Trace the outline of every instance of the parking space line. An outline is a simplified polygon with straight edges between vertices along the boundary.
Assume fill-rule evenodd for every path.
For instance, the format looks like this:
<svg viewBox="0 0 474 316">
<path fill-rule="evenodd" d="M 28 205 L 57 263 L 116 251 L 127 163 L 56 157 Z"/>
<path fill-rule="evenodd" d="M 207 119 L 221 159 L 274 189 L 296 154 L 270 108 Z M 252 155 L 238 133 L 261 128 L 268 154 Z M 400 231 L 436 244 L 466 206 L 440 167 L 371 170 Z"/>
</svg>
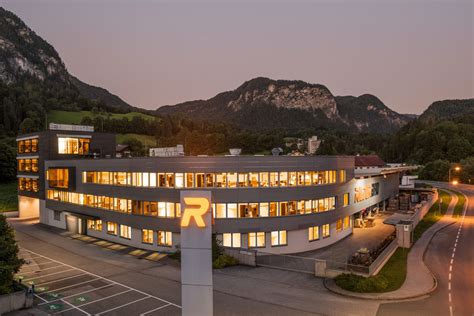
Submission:
<svg viewBox="0 0 474 316">
<path fill-rule="evenodd" d="M 98 278 L 94 278 L 96 279 L 93 279 L 86 281 L 78 283 L 73 284 L 71 285 L 56 289 L 51 290 L 52 292 L 56 292 L 67 288 L 74 287 L 74 286 L 83 284 L 91 282 L 98 280 L 100 279 Z"/>
<path fill-rule="evenodd" d="M 60 299 L 50 300 L 52 301 L 47 301 L 46 303 L 42 303 L 38 304 L 38 306 L 53 302 L 55 301 L 67 299 L 73 297 L 80 295 L 81 295 L 98 290 L 102 289 L 107 287 L 114 286 L 114 284 L 109 284 L 96 288 L 81 292 L 64 297 L 63 297 Z"/>
<path fill-rule="evenodd" d="M 24 275 L 35 273 L 41 272 L 52 269 L 59 267 L 63 266 L 62 265 L 58 265 L 56 266 L 47 268 L 38 270 L 31 271 L 25 272 L 27 273 L 21 273 Z"/>
<path fill-rule="evenodd" d="M 37 263 L 35 264 L 39 266 L 40 265 L 44 265 L 53 263 L 57 263 L 59 262 L 50 261 L 43 263 Z M 27 265 L 26 267 L 28 267 Z"/>
<path fill-rule="evenodd" d="M 66 280 L 80 276 L 86 275 L 86 273 L 82 273 L 77 275 L 72 276 L 59 279 L 54 280 L 41 283 L 37 284 L 39 285 L 42 285 L 52 283 L 61 281 Z"/>
<path fill-rule="evenodd" d="M 115 307 L 110 309 L 96 314 L 97 316 L 100 315 L 104 314 L 111 311 L 116 310 L 123 307 L 130 305 L 143 300 L 146 299 L 151 298 L 150 296 L 147 296 L 143 297 L 134 301 L 118 306 Z"/>
<path fill-rule="evenodd" d="M 34 296 L 40 299 L 45 302 L 47 302 L 47 300 L 43 298 L 36 294 L 34 294 Z"/>
<path fill-rule="evenodd" d="M 140 316 L 143 316 L 153 312 L 159 310 L 168 306 L 170 306 L 170 304 L 166 304 L 166 305 L 161 306 L 157 308 L 150 310 L 144 313 L 141 313 Z"/>
<path fill-rule="evenodd" d="M 85 306 L 91 304 L 97 303 L 97 302 L 105 300 L 109 298 L 117 296 L 121 294 L 127 293 L 133 291 L 131 290 L 125 290 L 127 291 L 120 292 L 106 297 L 95 300 L 82 304 L 76 306 L 76 307 L 80 307 Z M 72 309 L 66 309 L 68 310 L 64 310 L 63 312 L 70 310 Z"/>
<path fill-rule="evenodd" d="M 71 271 L 76 270 L 73 268 L 71 269 L 70 269 L 58 272 L 48 274 L 44 275 L 39 275 L 33 278 L 28 278 L 23 280 L 23 281 L 27 281 L 39 278 L 40 276 L 41 278 L 45 277 L 58 274 Z"/>
<path fill-rule="evenodd" d="M 178 308 L 181 308 L 181 306 L 166 300 L 139 290 L 128 286 L 123 284 L 101 276 L 87 271 L 79 268 L 74 267 L 65 263 L 39 254 L 24 248 L 23 247 L 24 250 L 29 252 L 30 253 L 41 256 L 46 259 L 59 263 L 77 270 L 87 273 L 91 275 L 110 282 L 117 285 L 124 287 L 132 291 L 134 291 L 149 297 L 151 297 L 174 306 Z"/>
<path fill-rule="evenodd" d="M 61 301 L 68 305 L 72 307 L 73 308 L 67 310 L 76 309 L 80 311 L 80 312 L 85 313 L 85 314 L 90 316 L 91 314 L 75 306 L 68 302 L 61 299 Z M 56 312 L 58 313 L 62 313 L 65 311 L 58 311 L 60 312 Z"/>
</svg>

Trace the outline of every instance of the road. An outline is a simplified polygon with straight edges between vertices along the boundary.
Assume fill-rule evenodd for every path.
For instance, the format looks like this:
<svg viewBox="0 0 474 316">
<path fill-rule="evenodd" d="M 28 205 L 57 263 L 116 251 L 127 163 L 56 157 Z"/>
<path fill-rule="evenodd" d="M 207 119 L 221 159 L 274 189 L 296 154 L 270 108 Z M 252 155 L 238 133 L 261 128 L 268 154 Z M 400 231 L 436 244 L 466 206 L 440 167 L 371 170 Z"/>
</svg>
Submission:
<svg viewBox="0 0 474 316">
<path fill-rule="evenodd" d="M 429 246 L 425 255 L 425 263 L 436 276 L 438 283 L 436 291 L 428 298 L 416 301 L 397 303 L 381 304 L 378 311 L 377 315 L 381 316 L 396 315 L 441 315 L 470 316 L 474 315 L 474 247 L 472 243 L 474 239 L 474 186 L 464 185 L 458 185 L 452 188 L 465 194 L 468 198 L 468 207 L 464 218 L 460 218 L 456 223 L 445 228 L 436 234 Z M 433 183 L 434 185 L 445 188 L 451 188 L 445 183 Z"/>
</svg>

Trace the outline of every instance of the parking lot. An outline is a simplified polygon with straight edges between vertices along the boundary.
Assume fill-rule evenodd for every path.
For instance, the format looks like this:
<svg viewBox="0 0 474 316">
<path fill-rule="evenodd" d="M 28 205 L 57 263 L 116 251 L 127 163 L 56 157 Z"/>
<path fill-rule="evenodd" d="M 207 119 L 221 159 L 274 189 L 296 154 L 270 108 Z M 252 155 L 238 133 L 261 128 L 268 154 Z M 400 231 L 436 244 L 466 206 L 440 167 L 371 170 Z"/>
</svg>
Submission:
<svg viewBox="0 0 474 316">
<path fill-rule="evenodd" d="M 47 257 L 26 249 L 22 248 L 20 254 L 27 262 L 16 276 L 25 284 L 35 286 L 35 307 L 49 314 L 60 315 L 181 315 L 181 307 L 164 299 L 146 293 L 114 281 Z"/>
</svg>

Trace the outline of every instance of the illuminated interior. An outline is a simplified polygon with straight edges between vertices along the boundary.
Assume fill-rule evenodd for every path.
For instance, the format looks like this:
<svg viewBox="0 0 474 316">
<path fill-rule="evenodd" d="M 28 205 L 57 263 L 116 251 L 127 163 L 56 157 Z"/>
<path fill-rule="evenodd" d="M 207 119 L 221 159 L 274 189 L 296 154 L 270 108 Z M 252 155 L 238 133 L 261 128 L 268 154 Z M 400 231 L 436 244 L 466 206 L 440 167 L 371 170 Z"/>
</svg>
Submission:
<svg viewBox="0 0 474 316">
<path fill-rule="evenodd" d="M 34 139 L 21 140 L 17 142 L 17 149 L 18 153 L 22 154 L 25 153 L 34 153 L 38 152 L 38 139 L 36 138 L 32 138 Z"/>
<path fill-rule="evenodd" d="M 17 164 L 18 171 L 34 172 L 38 172 L 38 159 L 36 158 L 31 158 L 33 159 L 27 158 L 29 159 L 18 159 L 17 162 L 18 166 Z"/>
<path fill-rule="evenodd" d="M 58 154 L 85 155 L 89 154 L 90 144 L 90 138 L 84 138 L 62 137 L 58 137 Z"/>
<path fill-rule="evenodd" d="M 49 187 L 54 188 L 68 188 L 69 180 L 69 171 L 70 170 L 66 169 L 52 168 L 54 169 L 48 169 L 47 172 L 47 178 Z"/>
</svg>

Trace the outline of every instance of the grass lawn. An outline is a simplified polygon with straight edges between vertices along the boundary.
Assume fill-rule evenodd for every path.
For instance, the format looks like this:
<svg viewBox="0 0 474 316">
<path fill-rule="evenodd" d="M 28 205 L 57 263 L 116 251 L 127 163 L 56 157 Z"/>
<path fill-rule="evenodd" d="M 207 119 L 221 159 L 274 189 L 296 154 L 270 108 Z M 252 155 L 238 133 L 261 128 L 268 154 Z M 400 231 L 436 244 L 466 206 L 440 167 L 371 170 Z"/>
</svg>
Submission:
<svg viewBox="0 0 474 316">
<path fill-rule="evenodd" d="M 124 143 L 127 139 L 134 138 L 142 142 L 143 145 L 148 148 L 151 147 L 155 147 L 156 145 L 156 140 L 154 136 L 138 134 L 130 133 L 126 134 L 117 134 L 116 137 L 116 141 L 119 145 L 120 144 Z"/>
<path fill-rule="evenodd" d="M 461 193 L 456 191 L 451 191 L 456 194 L 458 198 L 458 201 L 455 206 L 453 214 L 456 218 L 457 217 L 461 216 L 463 211 L 466 200 L 465 196 Z"/>
<path fill-rule="evenodd" d="M 10 211 L 17 211 L 18 209 L 17 182 L 14 182 L 10 183 L 4 183 L 0 184 L 0 214 L 1 212 Z"/>
<path fill-rule="evenodd" d="M 399 247 L 377 275 L 369 277 L 365 277 L 353 274 L 343 274 L 336 277 L 335 281 L 337 285 L 346 290 L 364 293 L 378 293 L 394 291 L 400 288 L 405 281 L 407 268 L 407 260 L 409 249 L 402 248 Z M 448 192 L 440 190 L 438 196 L 442 199 L 441 210 L 441 214 L 439 208 L 439 200 L 435 202 L 423 219 L 418 224 L 414 231 L 414 242 L 416 242 L 426 230 L 439 220 L 446 212 L 452 197 Z"/>
<path fill-rule="evenodd" d="M 87 116 L 93 118 L 99 114 L 95 115 L 90 111 L 81 111 L 77 112 L 56 110 L 51 110 L 53 111 L 48 112 L 48 123 L 52 122 L 60 124 L 80 124 L 82 119 Z M 108 113 L 107 116 L 109 115 L 113 118 L 117 119 L 126 118 L 130 120 L 135 116 L 139 116 L 145 119 L 150 120 L 156 119 L 154 116 L 138 112 L 132 112 L 124 114 L 112 113 Z"/>
</svg>

